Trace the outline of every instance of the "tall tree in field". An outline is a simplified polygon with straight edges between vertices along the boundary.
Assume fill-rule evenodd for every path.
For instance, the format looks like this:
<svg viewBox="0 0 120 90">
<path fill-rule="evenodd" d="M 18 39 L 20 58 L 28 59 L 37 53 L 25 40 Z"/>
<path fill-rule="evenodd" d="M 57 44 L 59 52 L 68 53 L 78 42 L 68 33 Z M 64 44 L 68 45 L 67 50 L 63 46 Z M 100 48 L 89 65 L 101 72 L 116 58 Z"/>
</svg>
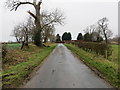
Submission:
<svg viewBox="0 0 120 90">
<path fill-rule="evenodd" d="M 8 7 L 12 8 L 11 9 L 11 10 L 15 10 L 15 11 L 22 5 L 32 5 L 33 6 L 35 10 L 35 14 L 30 11 L 27 12 L 34 18 L 35 26 L 36 26 L 35 29 L 36 31 L 34 39 L 34 43 L 38 46 L 42 46 L 42 42 L 41 38 L 42 40 L 41 36 L 42 28 L 41 30 L 40 16 L 40 12 L 41 8 L 40 8 L 42 1 L 43 0 L 36 1 L 38 0 L 34 0 L 30 2 L 31 1 L 25 0 L 26 1 L 18 0 L 8 0 L 7 4 L 8 2 Z"/>
<path fill-rule="evenodd" d="M 82 33 L 79 33 L 77 37 L 77 40 L 83 40 L 83 38 Z"/>
<path fill-rule="evenodd" d="M 111 30 L 108 29 L 108 19 L 105 17 L 103 18 L 98 21 L 98 25 L 100 29 L 101 33 L 104 37 L 105 38 L 105 42 L 108 43 L 108 38 L 112 36 L 112 34 L 113 34 Z"/>
</svg>

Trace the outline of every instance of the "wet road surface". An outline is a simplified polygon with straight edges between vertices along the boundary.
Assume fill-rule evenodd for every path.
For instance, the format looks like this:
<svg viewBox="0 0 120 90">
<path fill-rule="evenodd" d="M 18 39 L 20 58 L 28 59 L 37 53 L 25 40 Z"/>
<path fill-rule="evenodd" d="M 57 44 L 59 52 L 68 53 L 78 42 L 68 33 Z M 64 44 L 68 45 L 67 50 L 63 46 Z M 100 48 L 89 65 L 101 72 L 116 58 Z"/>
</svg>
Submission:
<svg viewBox="0 0 120 90">
<path fill-rule="evenodd" d="M 44 63 L 36 73 L 34 77 L 23 87 L 28 88 L 111 88 L 111 86 L 102 79 L 100 78 L 92 71 L 77 58 L 71 53 L 71 51 L 66 48 L 63 44 L 59 44 L 52 53 L 47 59 Z"/>
</svg>

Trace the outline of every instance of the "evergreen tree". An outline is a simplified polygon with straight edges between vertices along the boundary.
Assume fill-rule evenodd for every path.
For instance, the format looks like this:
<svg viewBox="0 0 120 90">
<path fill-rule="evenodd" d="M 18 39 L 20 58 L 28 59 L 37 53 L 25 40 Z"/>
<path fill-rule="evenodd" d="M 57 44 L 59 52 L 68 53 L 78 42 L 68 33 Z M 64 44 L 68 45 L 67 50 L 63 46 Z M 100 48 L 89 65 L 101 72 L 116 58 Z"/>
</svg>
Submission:
<svg viewBox="0 0 120 90">
<path fill-rule="evenodd" d="M 71 40 L 72 39 L 70 31 L 67 35 L 67 40 Z"/>
<path fill-rule="evenodd" d="M 65 32 L 62 36 L 62 40 L 67 40 L 67 32 Z"/>
<path fill-rule="evenodd" d="M 71 40 L 72 39 L 70 31 L 69 33 L 65 32 L 62 36 L 62 40 Z"/>
<path fill-rule="evenodd" d="M 83 38 L 82 33 L 79 33 L 77 37 L 77 40 L 83 40 Z"/>
</svg>

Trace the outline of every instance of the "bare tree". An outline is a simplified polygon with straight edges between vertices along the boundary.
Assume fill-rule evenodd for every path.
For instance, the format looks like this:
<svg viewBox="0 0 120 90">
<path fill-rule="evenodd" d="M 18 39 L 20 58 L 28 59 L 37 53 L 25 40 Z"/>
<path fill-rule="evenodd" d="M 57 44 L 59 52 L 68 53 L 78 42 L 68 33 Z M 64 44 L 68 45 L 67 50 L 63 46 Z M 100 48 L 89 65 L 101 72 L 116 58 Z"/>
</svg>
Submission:
<svg viewBox="0 0 120 90">
<path fill-rule="evenodd" d="M 91 26 L 87 26 L 87 28 L 83 31 L 87 34 L 89 34 L 89 40 L 92 41 L 93 41 L 93 38 L 95 34 L 96 26 L 97 25 L 89 25 Z"/>
<path fill-rule="evenodd" d="M 96 26 L 94 25 L 89 25 L 91 26 L 87 26 L 87 28 L 83 31 L 86 33 L 92 34 L 96 29 Z"/>
<path fill-rule="evenodd" d="M 44 32 L 42 33 L 44 42 L 45 44 L 48 40 L 49 39 L 50 39 L 52 35 L 53 35 L 55 30 L 54 26 L 49 25 L 49 26 L 44 27 L 42 31 Z"/>
<path fill-rule="evenodd" d="M 15 11 L 22 5 L 27 5 L 25 4 L 32 5 L 33 6 L 35 10 L 35 14 L 30 11 L 27 12 L 34 18 L 35 26 L 34 40 L 34 44 L 36 44 L 38 46 L 42 46 L 42 34 L 41 36 L 43 28 L 48 25 L 53 24 L 59 24 L 57 23 L 62 24 L 62 22 L 64 18 L 63 19 L 63 14 L 59 14 L 61 13 L 57 10 L 54 11 L 56 12 L 51 12 L 50 14 L 46 13 L 48 14 L 42 14 L 42 18 L 40 12 L 41 10 L 40 5 L 41 7 L 42 0 L 37 0 L 39 1 L 35 0 L 31 1 L 26 0 L 28 1 L 16 0 L 9 0 L 8 5 L 9 8 L 10 6 L 11 10 L 15 10 Z M 42 20 L 44 16 L 44 18 L 45 22 L 41 24 L 41 18 Z"/>
<path fill-rule="evenodd" d="M 32 29 L 34 29 L 34 25 L 31 19 L 31 17 L 26 20 L 28 22 L 18 24 L 14 29 L 13 31 L 13 35 L 11 36 L 15 36 L 15 37 L 17 41 L 18 42 L 22 42 L 22 45 L 21 50 L 24 46 L 24 45 L 28 47 L 29 38 L 30 39 L 32 39 L 34 30 Z"/>
<path fill-rule="evenodd" d="M 57 25 L 58 24 L 63 25 L 64 23 L 64 21 L 65 17 L 64 17 L 62 12 L 60 10 L 56 9 L 55 10 L 51 12 L 45 11 L 44 10 L 41 14 L 42 19 L 41 17 L 41 24 L 42 30 L 45 26 L 50 25 Z"/>
<path fill-rule="evenodd" d="M 23 33 L 22 32 L 21 24 L 19 24 L 15 26 L 12 32 L 12 35 L 11 36 L 15 37 L 17 42 L 20 43 L 23 41 L 24 37 Z"/>
<path fill-rule="evenodd" d="M 36 20 L 34 20 L 35 24 L 36 27 L 35 27 L 37 34 L 37 35 L 39 39 L 35 39 L 35 44 L 38 46 L 42 46 L 41 33 L 42 32 L 40 20 L 40 12 L 41 8 L 40 8 L 42 1 L 43 0 L 38 0 L 38 3 L 36 0 L 30 1 L 31 0 L 27 1 L 29 0 L 24 1 L 20 0 L 9 0 L 8 5 L 8 7 L 10 7 L 12 12 L 12 10 L 16 10 L 15 11 L 22 5 L 32 5 L 33 6 L 35 10 L 35 14 L 30 11 L 27 12 Z M 39 34 L 39 35 L 38 36 L 38 34 Z M 36 40 L 37 40 L 37 41 L 36 42 Z"/>
<path fill-rule="evenodd" d="M 30 16 L 27 20 L 27 22 L 22 24 L 21 26 L 22 30 L 21 30 L 24 37 L 24 41 L 23 39 L 22 44 L 21 50 L 24 46 L 30 47 L 28 45 L 29 39 L 32 39 L 33 35 L 34 27 L 34 25 Z"/>
<path fill-rule="evenodd" d="M 108 28 L 108 19 L 105 17 L 101 19 L 98 21 L 98 26 L 101 33 L 104 37 L 105 38 L 105 42 L 108 43 L 108 38 L 112 36 L 112 30 L 111 32 Z"/>
<path fill-rule="evenodd" d="M 16 27 L 15 26 L 11 36 L 14 36 L 15 37 L 17 42 L 20 43 L 22 41 L 23 37 L 23 35 L 21 35 L 21 31 L 18 25 Z"/>
<path fill-rule="evenodd" d="M 64 24 L 63 20 L 65 19 L 63 16 L 63 14 L 60 10 L 56 9 L 56 10 L 52 12 L 44 11 L 41 13 L 41 24 L 43 36 L 44 42 L 45 42 L 49 39 L 47 38 L 51 38 L 51 39 L 55 36 L 54 33 L 55 29 L 55 25 L 59 24 L 62 25 Z"/>
<path fill-rule="evenodd" d="M 50 33 L 50 34 L 49 38 L 50 42 L 55 42 L 56 37 L 55 36 L 55 28 L 53 28 Z"/>
</svg>

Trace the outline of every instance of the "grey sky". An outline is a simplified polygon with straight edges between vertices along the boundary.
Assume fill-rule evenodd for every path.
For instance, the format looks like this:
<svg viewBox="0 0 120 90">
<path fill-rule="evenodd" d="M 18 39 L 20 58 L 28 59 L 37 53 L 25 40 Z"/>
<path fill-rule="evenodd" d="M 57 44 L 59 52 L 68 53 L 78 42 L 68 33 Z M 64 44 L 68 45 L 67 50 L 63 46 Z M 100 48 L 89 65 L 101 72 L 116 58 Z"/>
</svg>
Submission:
<svg viewBox="0 0 120 90">
<path fill-rule="evenodd" d="M 52 10 L 56 8 L 57 8 L 64 12 L 65 18 L 66 16 L 65 24 L 64 26 L 60 26 L 60 25 L 56 27 L 56 35 L 58 32 L 61 36 L 65 31 L 70 32 L 71 32 L 73 40 L 74 39 L 76 39 L 78 33 L 81 32 L 83 33 L 83 29 L 84 29 L 88 26 L 97 23 L 97 21 L 103 17 L 107 17 L 109 20 L 109 29 L 113 30 L 114 36 L 118 34 L 118 5 L 117 1 L 119 0 L 105 0 L 107 1 L 99 0 L 43 0 L 42 6 L 42 10 Z M 5 0 L 1 1 L 0 2 L 0 11 L 2 12 L 0 15 L 0 30 L 2 30 L 2 41 L 9 41 L 14 40 L 16 39 L 10 36 L 15 25 L 21 22 L 25 21 L 28 15 L 27 11 L 29 10 L 34 11 L 34 9 L 30 6 L 21 6 L 16 12 L 14 11 L 10 12 L 6 7 L 2 7 L 4 6 L 3 4 Z M 0 39 L 1 37 L 1 31 L 0 33 Z"/>
</svg>

